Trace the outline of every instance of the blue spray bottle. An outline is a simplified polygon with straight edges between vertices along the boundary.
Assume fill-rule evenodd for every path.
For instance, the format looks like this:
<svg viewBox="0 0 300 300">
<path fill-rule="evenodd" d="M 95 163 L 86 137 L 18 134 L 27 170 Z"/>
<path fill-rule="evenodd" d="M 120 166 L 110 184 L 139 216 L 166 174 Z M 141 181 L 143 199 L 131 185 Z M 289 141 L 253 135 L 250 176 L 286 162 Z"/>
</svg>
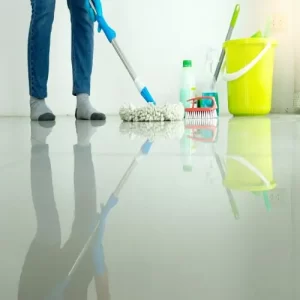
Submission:
<svg viewBox="0 0 300 300">
<path fill-rule="evenodd" d="M 213 89 L 212 90 L 211 83 L 211 78 L 213 77 L 214 71 L 214 54 L 215 50 L 211 48 L 207 51 L 205 68 L 206 69 L 205 76 L 206 81 L 202 92 L 202 96 L 207 96 L 214 97 L 216 101 L 217 107 L 217 114 L 219 117 L 219 99 L 218 94 L 215 89 L 215 85 Z M 201 102 L 201 107 L 211 107 L 212 105 L 212 101 L 210 100 L 204 100 L 202 101 Z"/>
</svg>

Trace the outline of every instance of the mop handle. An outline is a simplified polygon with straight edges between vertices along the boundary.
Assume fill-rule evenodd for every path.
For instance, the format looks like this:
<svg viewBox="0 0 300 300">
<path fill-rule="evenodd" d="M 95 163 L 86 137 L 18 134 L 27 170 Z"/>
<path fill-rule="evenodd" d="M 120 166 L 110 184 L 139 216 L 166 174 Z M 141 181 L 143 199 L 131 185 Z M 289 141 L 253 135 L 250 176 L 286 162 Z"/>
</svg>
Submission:
<svg viewBox="0 0 300 300">
<path fill-rule="evenodd" d="M 156 104 L 148 89 L 145 85 L 139 78 L 123 52 L 119 46 L 116 40 L 116 33 L 107 23 L 103 16 L 104 15 L 98 15 L 93 0 L 89 0 L 89 2 L 96 16 L 96 19 L 98 23 L 103 31 L 108 41 L 111 43 L 119 57 L 123 63 L 133 81 L 134 81 L 136 87 L 141 95 L 146 101 L 148 103 Z"/>
<path fill-rule="evenodd" d="M 230 40 L 234 29 L 239 15 L 240 9 L 240 5 L 236 5 L 232 17 L 230 24 L 225 40 L 226 41 Z M 218 79 L 222 66 L 225 56 L 225 51 L 223 48 L 216 68 L 213 79 L 212 88 L 214 88 L 214 86 Z"/>
</svg>

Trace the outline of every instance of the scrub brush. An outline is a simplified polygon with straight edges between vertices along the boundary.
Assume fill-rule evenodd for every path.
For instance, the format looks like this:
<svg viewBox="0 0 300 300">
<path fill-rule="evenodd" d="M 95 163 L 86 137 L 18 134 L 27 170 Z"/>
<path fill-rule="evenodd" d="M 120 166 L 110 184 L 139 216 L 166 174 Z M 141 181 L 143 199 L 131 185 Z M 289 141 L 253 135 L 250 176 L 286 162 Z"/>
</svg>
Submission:
<svg viewBox="0 0 300 300">
<path fill-rule="evenodd" d="M 156 103 L 148 89 L 138 76 L 118 44 L 116 38 L 116 33 L 107 23 L 103 15 L 98 15 L 93 0 L 89 0 L 90 5 L 94 12 L 99 26 L 103 31 L 107 39 L 111 44 L 120 58 L 139 92 L 148 104 L 145 108 L 136 108 L 132 105 L 125 106 L 120 109 L 120 116 L 123 121 L 139 122 L 156 121 L 169 121 L 182 120 L 184 116 L 184 107 L 176 105 L 166 105 L 161 108 L 155 106 Z"/>
<path fill-rule="evenodd" d="M 189 100 L 188 101 L 188 102 L 192 102 L 192 107 L 190 108 L 185 108 L 185 118 L 188 119 L 196 119 L 194 120 L 201 119 L 210 119 L 217 118 L 217 105 L 214 97 L 206 96 L 202 96 L 200 97 L 193 98 Z M 197 107 L 199 101 L 204 100 L 207 99 L 211 101 L 211 106 L 209 107 Z M 209 101 L 205 101 L 206 103 Z"/>
</svg>

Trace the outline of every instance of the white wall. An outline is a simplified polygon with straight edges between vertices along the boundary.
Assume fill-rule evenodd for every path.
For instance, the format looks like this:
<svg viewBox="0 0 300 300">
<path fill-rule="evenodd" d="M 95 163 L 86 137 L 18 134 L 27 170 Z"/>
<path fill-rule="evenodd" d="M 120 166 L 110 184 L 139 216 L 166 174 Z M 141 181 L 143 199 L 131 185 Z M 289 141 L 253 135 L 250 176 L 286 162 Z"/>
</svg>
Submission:
<svg viewBox="0 0 300 300">
<path fill-rule="evenodd" d="M 206 52 L 209 47 L 220 49 L 227 30 L 229 20 L 237 0 L 187 0 L 183 1 L 175 0 L 128 0 L 124 1 L 110 0 L 103 0 L 104 11 L 108 21 L 117 30 L 119 42 L 133 65 L 144 80 L 160 103 L 165 101 L 174 102 L 178 101 L 179 77 L 182 58 L 192 58 L 195 64 L 199 81 L 203 80 L 203 66 Z M 28 115 L 28 101 L 26 49 L 28 28 L 30 17 L 30 0 L 23 1 L 6 1 L 1 10 L 0 26 L 2 43 L 0 59 L 0 88 L 1 92 L 0 103 L 0 115 Z M 143 103 L 135 89 L 128 75 L 111 47 L 102 34 L 96 37 L 96 43 L 92 93 L 94 101 L 100 109 L 108 113 L 117 113 L 120 106 L 123 102 Z M 51 71 L 49 85 L 49 103 L 57 115 L 73 114 L 75 102 L 71 94 L 70 34 L 69 15 L 65 1 L 57 1 L 57 9 L 52 42 L 51 63 Z M 240 0 L 242 10 L 234 37 L 244 37 L 253 34 L 264 23 L 265 15 L 270 14 L 273 8 L 279 5 L 270 0 Z M 275 102 L 280 107 L 279 101 L 290 99 L 292 106 L 292 99 L 289 95 L 291 83 L 293 85 L 293 72 L 292 62 L 286 63 L 286 59 L 289 55 L 290 48 L 285 43 L 285 47 L 280 50 L 277 59 L 279 66 L 275 80 L 276 97 Z M 221 109 L 222 113 L 227 113 L 226 92 L 225 84 L 223 82 L 218 85 L 222 102 Z M 285 4 L 292 11 L 291 5 L 287 5 L 287 1 L 276 0 Z"/>
<path fill-rule="evenodd" d="M 296 18 L 295 19 L 294 25 L 295 31 L 295 37 L 294 41 L 295 45 L 295 90 L 298 92 L 300 92 L 300 43 L 299 39 L 300 35 L 300 18 L 298 17 Z M 300 11 L 300 3 L 298 0 L 294 0 L 294 6 L 295 10 L 294 10 L 296 14 Z"/>
<path fill-rule="evenodd" d="M 264 8 L 264 13 L 279 14 L 285 15 L 287 22 L 287 29 L 280 31 L 273 30 L 273 34 L 279 43 L 277 50 L 276 57 L 274 80 L 273 112 L 280 113 L 288 113 L 293 112 L 294 77 L 295 72 L 294 39 L 295 35 L 293 23 L 294 17 L 294 11 L 293 0 L 264 0 L 265 3 Z"/>
</svg>

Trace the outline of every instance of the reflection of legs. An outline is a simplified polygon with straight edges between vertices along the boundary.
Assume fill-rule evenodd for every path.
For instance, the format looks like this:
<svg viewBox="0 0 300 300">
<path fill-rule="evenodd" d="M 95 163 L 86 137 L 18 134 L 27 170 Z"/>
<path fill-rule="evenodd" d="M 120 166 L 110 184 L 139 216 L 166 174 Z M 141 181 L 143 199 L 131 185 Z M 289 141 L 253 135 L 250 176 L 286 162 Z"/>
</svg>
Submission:
<svg viewBox="0 0 300 300">
<path fill-rule="evenodd" d="M 90 236 L 96 224 L 97 220 L 96 193 L 95 175 L 90 146 L 86 146 L 74 145 L 74 152 L 75 159 L 74 166 L 74 178 L 75 200 L 75 217 L 71 235 L 64 248 L 65 256 L 71 265 L 73 264 Z M 93 277 L 93 263 L 90 249 L 88 249 L 72 278 L 72 280 L 66 291 L 66 299 L 70 300 L 81 299 L 87 299 L 87 289 Z"/>
<path fill-rule="evenodd" d="M 31 178 L 32 196 L 37 218 L 37 236 L 38 240 L 43 240 L 51 245 L 56 245 L 60 246 L 61 240 L 59 219 L 57 210 L 55 205 L 53 188 L 51 167 L 48 152 L 48 145 L 37 145 L 32 147 L 31 172 Z"/>
<path fill-rule="evenodd" d="M 74 148 L 75 163 L 74 174 L 75 203 L 75 219 L 74 226 L 78 225 L 78 229 L 85 227 L 86 232 L 90 234 L 96 221 L 96 215 L 97 211 L 96 202 L 96 192 L 95 173 L 93 163 L 92 161 L 91 146 L 83 146 L 75 145 Z"/>
<path fill-rule="evenodd" d="M 104 126 L 105 125 L 105 121 L 88 121 L 90 122 L 78 121 L 77 119 L 76 124 L 77 140 L 77 144 L 81 146 L 86 146 L 90 145 L 90 142 L 93 136 L 97 131 L 98 127 Z"/>
<path fill-rule="evenodd" d="M 42 127 L 39 123 L 31 122 L 31 141 L 32 145 L 31 154 L 31 182 L 32 196 L 37 218 L 37 236 L 39 240 L 44 240 L 51 245 L 58 244 L 60 247 L 61 239 L 61 234 L 58 214 L 55 203 L 52 179 L 52 171 L 50 162 L 48 145 L 46 143 L 47 138 L 51 133 L 54 122 L 44 122 Z"/>
<path fill-rule="evenodd" d="M 53 189 L 51 165 L 48 153 L 48 145 L 45 144 L 45 134 L 47 135 L 48 131 L 41 127 L 39 128 L 39 123 L 32 123 L 32 138 L 33 144 L 31 152 L 31 181 L 32 197 L 37 219 L 37 232 L 27 254 L 22 271 L 19 289 L 19 299 L 43 299 L 56 284 L 59 279 L 59 262 L 57 266 L 57 256 L 60 250 L 61 236 L 58 213 L 55 205 Z"/>
</svg>

